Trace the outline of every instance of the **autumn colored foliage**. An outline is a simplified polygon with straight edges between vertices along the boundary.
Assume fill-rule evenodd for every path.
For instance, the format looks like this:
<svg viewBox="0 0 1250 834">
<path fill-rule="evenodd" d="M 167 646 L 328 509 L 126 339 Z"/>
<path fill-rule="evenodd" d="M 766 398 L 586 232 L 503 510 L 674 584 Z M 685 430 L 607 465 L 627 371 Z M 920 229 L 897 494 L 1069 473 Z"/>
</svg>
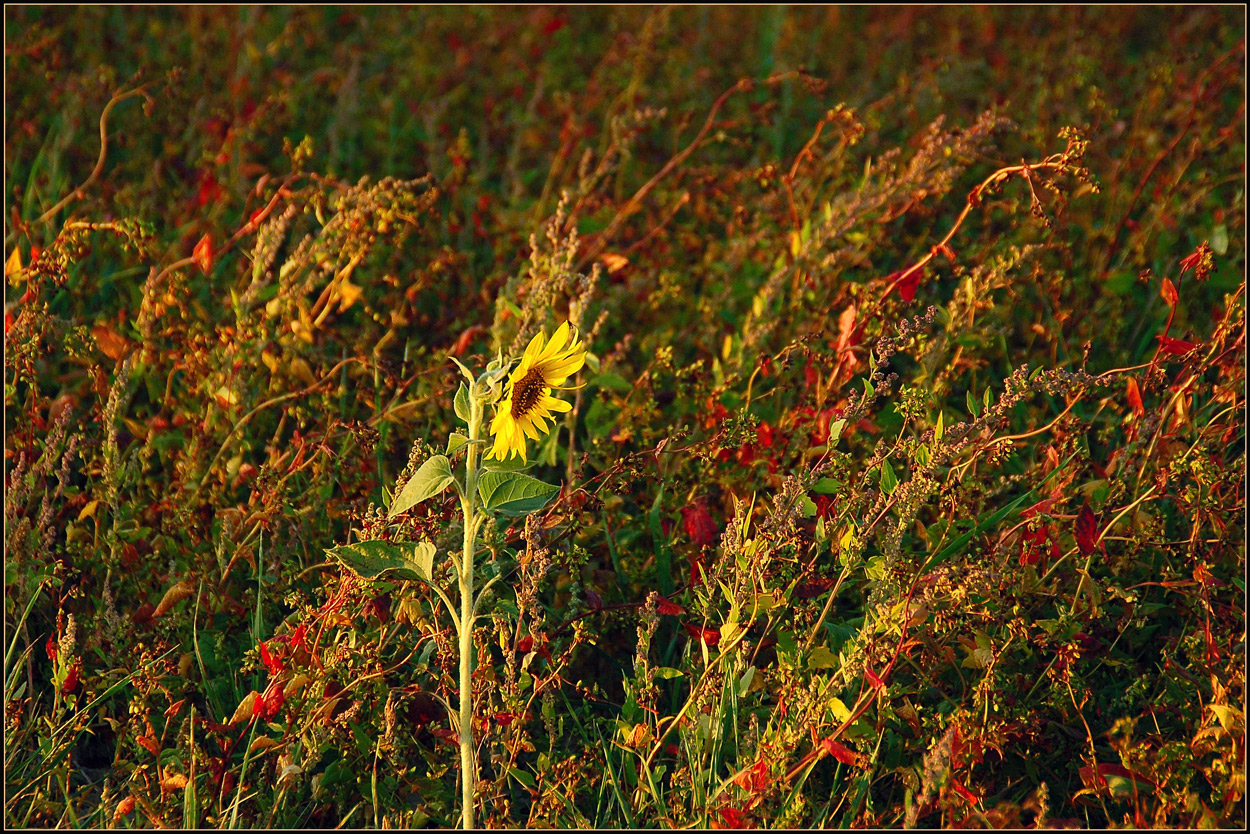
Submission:
<svg viewBox="0 0 1250 834">
<path fill-rule="evenodd" d="M 1245 825 L 1245 26 L 1241 7 L 5 7 L 5 825 L 12 827 L 453 827 L 459 822 L 458 643 L 442 596 L 452 585 L 449 555 L 467 538 L 486 588 L 472 640 L 477 824 L 486 827 L 1239 827 Z M 459 361 L 475 375 L 569 321 L 588 350 L 540 438 L 513 436 L 550 492 L 465 538 L 451 490 L 396 507 L 401 490 L 465 451 Z M 419 572 L 387 559 L 391 544 L 428 541 Z"/>
</svg>

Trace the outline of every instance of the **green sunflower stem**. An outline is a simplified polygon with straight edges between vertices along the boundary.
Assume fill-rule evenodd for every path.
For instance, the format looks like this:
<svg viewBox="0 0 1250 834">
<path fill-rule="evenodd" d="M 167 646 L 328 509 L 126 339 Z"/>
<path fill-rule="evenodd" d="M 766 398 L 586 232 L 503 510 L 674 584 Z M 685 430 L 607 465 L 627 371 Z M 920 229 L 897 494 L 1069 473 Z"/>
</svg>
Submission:
<svg viewBox="0 0 1250 834">
<path fill-rule="evenodd" d="M 461 604 L 460 629 L 460 669 L 459 732 L 462 778 L 462 829 L 474 829 L 474 796 L 476 776 L 475 748 L 473 734 L 472 667 L 474 603 L 474 556 L 478 523 L 476 501 L 478 470 L 479 440 L 481 432 L 483 404 L 475 391 L 470 393 L 469 440 L 467 447 L 464 489 L 461 498 L 464 525 L 463 548 L 459 580 Z"/>
</svg>

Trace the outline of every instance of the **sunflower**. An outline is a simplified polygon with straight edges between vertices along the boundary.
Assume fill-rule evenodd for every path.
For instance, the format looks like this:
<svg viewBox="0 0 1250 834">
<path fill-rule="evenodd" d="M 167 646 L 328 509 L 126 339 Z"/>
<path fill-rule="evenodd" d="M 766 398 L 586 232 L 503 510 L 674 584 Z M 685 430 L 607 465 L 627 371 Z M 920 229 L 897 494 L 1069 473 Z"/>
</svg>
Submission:
<svg viewBox="0 0 1250 834">
<path fill-rule="evenodd" d="M 526 461 L 525 437 L 536 440 L 550 430 L 549 420 L 554 424 L 553 413 L 571 411 L 571 404 L 551 396 L 551 390 L 566 390 L 559 387 L 584 365 L 586 351 L 575 330 L 566 321 L 547 342 L 542 332 L 537 333 L 530 342 L 518 366 L 510 375 L 507 387 L 491 424 L 491 432 L 495 439 L 488 457 L 503 460 L 515 455 Z"/>
</svg>

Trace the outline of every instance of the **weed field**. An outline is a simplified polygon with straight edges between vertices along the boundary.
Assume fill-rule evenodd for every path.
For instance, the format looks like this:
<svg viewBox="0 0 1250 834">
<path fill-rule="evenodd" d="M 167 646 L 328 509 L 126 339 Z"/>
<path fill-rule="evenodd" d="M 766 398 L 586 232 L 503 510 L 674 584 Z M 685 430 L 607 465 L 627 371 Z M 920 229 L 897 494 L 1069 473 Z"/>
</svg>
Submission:
<svg viewBox="0 0 1250 834">
<path fill-rule="evenodd" d="M 1246 80 L 1244 7 L 5 7 L 4 820 L 6 827 L 1241 828 L 1245 821 Z"/>
</svg>

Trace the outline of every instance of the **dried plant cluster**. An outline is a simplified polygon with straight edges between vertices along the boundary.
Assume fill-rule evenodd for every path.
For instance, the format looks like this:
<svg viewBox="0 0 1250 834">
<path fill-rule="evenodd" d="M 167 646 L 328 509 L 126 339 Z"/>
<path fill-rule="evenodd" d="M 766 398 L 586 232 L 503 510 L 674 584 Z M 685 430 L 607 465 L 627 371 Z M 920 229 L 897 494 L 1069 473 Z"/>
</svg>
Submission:
<svg viewBox="0 0 1250 834">
<path fill-rule="evenodd" d="M 1245 28 L 1240 8 L 265 8 L 7 8 L 6 13 L 5 420 L 5 825 L 14 826 L 797 827 L 1234 827 L 1245 824 Z M 567 321 L 587 351 L 540 436 L 525 439 L 528 474 L 561 488 L 502 512 L 473 484 L 502 476 L 483 460 L 494 370 Z M 385 559 L 419 542 L 416 573 Z M 454 614 L 457 585 L 477 602 L 477 618 Z M 430 475 L 444 464 L 466 473 L 454 490 Z"/>
</svg>

